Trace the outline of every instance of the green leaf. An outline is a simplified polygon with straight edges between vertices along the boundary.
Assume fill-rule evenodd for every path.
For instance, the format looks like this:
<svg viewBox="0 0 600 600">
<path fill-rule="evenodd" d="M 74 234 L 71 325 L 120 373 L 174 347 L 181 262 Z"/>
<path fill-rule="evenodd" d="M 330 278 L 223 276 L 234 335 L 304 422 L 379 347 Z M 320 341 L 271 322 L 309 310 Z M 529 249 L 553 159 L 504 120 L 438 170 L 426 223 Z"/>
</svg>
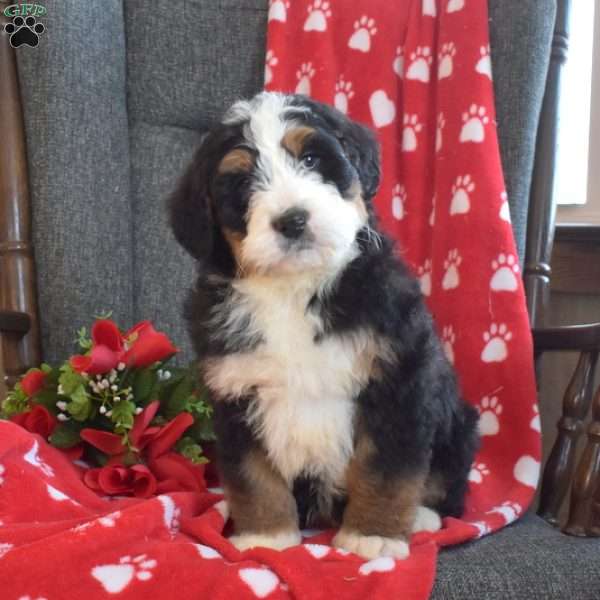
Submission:
<svg viewBox="0 0 600 600">
<path fill-rule="evenodd" d="M 84 386 L 86 382 L 82 375 L 73 370 L 69 363 L 65 363 L 60 369 L 61 373 L 59 379 L 59 383 L 62 387 L 64 396 L 71 396 L 80 386 Z"/>
<path fill-rule="evenodd" d="M 90 398 L 88 395 L 84 386 L 80 385 L 74 392 L 70 394 L 71 401 L 67 404 L 67 410 L 76 421 L 85 421 L 89 417 L 92 410 L 92 403 Z"/>
<path fill-rule="evenodd" d="M 29 409 L 28 399 L 18 383 L 8 394 L 4 401 L 2 403 L 2 412 L 1 410 L 2 417 L 7 418 L 20 413 L 24 412 Z"/>
<path fill-rule="evenodd" d="M 173 418 L 178 414 L 187 410 L 189 400 L 192 395 L 195 383 L 190 378 L 184 378 L 174 389 L 170 397 L 166 399 L 166 408 L 165 413 L 168 418 Z"/>
<path fill-rule="evenodd" d="M 134 419 L 136 406 L 133 402 L 126 400 L 122 400 L 113 404 L 111 420 L 117 425 L 116 432 L 121 433 L 132 428 Z"/>
<path fill-rule="evenodd" d="M 157 374 L 150 369 L 144 369 L 137 372 L 132 384 L 134 399 L 139 405 L 143 405 L 149 401 L 158 381 Z"/>
<path fill-rule="evenodd" d="M 42 363 L 40 368 L 42 372 L 43 372 L 47 375 L 51 373 L 52 373 L 53 369 L 52 368 L 49 364 L 45 363 Z"/>
<path fill-rule="evenodd" d="M 56 411 L 56 404 L 58 397 L 56 388 L 50 388 L 42 390 L 35 395 L 34 400 L 36 404 L 40 404 L 44 406 L 48 409 L 52 411 Z"/>
<path fill-rule="evenodd" d="M 207 458 L 203 456 L 201 446 L 195 442 L 191 437 L 184 437 L 177 442 L 176 447 L 177 452 L 178 452 L 190 460 L 193 464 L 203 464 L 209 462 Z"/>
<path fill-rule="evenodd" d="M 70 448 L 78 444 L 80 441 L 79 433 L 69 426 L 65 424 L 58 424 L 49 438 L 50 443 L 55 447 L 63 449 Z"/>
</svg>

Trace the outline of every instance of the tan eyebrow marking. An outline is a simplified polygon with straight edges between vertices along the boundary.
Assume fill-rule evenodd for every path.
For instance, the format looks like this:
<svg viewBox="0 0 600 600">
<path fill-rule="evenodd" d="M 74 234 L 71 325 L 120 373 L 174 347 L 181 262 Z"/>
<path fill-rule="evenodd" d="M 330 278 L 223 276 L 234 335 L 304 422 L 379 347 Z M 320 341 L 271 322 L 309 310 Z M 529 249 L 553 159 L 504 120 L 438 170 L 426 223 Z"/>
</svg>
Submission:
<svg viewBox="0 0 600 600">
<path fill-rule="evenodd" d="M 313 128 L 306 126 L 300 126 L 289 130 L 284 135 L 281 143 L 284 148 L 290 152 L 293 156 L 298 157 L 301 155 L 308 138 L 314 135 L 315 131 Z"/>
<path fill-rule="evenodd" d="M 218 170 L 218 174 L 241 172 L 249 172 L 254 167 L 253 155 L 247 150 L 239 148 L 236 148 L 224 156 L 219 165 Z"/>
</svg>

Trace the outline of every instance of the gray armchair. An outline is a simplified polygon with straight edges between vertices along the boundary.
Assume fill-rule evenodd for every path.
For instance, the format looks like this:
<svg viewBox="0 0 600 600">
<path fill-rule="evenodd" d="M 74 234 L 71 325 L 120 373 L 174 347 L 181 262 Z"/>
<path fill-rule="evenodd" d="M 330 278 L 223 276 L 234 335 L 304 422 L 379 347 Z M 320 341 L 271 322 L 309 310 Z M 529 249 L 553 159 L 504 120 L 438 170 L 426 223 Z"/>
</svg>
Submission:
<svg viewBox="0 0 600 600">
<path fill-rule="evenodd" d="M 26 135 L 33 247 L 35 252 L 37 294 L 3 298 L 2 308 L 30 308 L 34 326 L 26 335 L 20 358 L 26 363 L 39 361 L 35 322 L 39 314 L 40 347 L 45 361 L 58 361 L 71 352 L 73 332 L 103 309 L 113 309 L 116 320 L 125 325 L 146 317 L 171 333 L 186 360 L 193 358 L 181 317 L 182 290 L 188 286 L 192 260 L 177 246 L 167 227 L 163 201 L 204 133 L 232 100 L 255 93 L 262 85 L 268 0 L 108 0 L 96 2 L 46 0 L 47 28 L 43 42 L 37 49 L 22 48 L 16 52 Z M 486 539 L 441 552 L 433 598 L 541 599 L 589 600 L 600 595 L 600 540 L 569 538 L 532 513 L 505 530 Z M 550 55 L 557 0 L 490 0 L 492 48 L 501 148 L 519 253 L 524 254 L 536 137 Z M 27 207 L 26 191 L 1 184 L 9 179 L 0 166 L 0 204 L 18 196 Z M 20 338 L 31 323 L 21 323 L 21 330 L 10 333 L 0 320 L 4 340 Z M 9 252 L 5 243 L 0 249 L 2 257 Z M 14 366 L 14 356 L 4 360 Z"/>
</svg>

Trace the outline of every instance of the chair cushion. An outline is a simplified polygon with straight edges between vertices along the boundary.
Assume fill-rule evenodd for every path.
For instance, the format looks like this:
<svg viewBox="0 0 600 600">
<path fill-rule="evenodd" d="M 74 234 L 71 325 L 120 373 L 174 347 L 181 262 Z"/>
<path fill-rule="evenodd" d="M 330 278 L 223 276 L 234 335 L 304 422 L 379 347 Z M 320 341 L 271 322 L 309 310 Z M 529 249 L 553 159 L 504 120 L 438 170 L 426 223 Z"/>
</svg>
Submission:
<svg viewBox="0 0 600 600">
<path fill-rule="evenodd" d="M 444 549 L 440 552 L 436 581 L 431 600 L 590 600 L 600 597 L 600 538 L 591 539 L 575 538 L 563 534 L 534 514 L 528 514 L 516 523 L 497 533 L 477 541 L 453 548 Z"/>
</svg>

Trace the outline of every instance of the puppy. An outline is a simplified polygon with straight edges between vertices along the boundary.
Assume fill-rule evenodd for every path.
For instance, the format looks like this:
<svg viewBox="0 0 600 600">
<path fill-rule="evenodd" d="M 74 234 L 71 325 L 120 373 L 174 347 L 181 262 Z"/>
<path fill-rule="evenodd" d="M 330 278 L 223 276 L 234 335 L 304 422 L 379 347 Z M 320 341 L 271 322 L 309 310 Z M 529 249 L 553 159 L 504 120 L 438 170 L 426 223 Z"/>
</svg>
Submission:
<svg viewBox="0 0 600 600">
<path fill-rule="evenodd" d="M 444 355 L 417 283 L 393 251 L 393 243 L 378 231 L 372 203 L 379 181 L 378 145 L 372 133 L 334 109 L 302 96 L 261 93 L 251 100 L 236 103 L 203 142 L 170 202 L 171 223 L 177 240 L 198 260 L 199 276 L 186 304 L 186 319 L 213 405 L 220 470 L 236 531 L 231 541 L 241 550 L 256 546 L 283 549 L 301 542 L 300 526 L 340 526 L 333 544 L 369 559 L 381 555 L 403 558 L 409 554 L 408 540 L 414 531 L 440 529 L 440 516 L 461 516 L 470 466 L 478 443 L 476 412 L 461 400 L 453 371 Z"/>
</svg>

